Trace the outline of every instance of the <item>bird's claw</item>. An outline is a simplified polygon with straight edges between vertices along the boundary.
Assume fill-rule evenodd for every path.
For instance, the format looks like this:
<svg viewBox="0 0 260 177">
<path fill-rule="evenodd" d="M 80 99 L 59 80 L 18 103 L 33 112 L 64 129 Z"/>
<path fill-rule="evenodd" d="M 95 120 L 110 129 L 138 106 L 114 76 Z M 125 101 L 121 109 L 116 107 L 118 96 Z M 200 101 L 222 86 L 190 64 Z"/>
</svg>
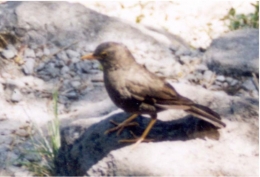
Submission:
<svg viewBox="0 0 260 177">
<path fill-rule="evenodd" d="M 138 144 L 142 142 L 151 142 L 155 140 L 153 139 L 144 139 L 143 137 L 139 137 L 135 135 L 131 130 L 130 132 L 134 138 L 132 139 L 124 139 L 117 141 L 120 143 L 134 143 Z"/>
<path fill-rule="evenodd" d="M 112 132 L 117 131 L 117 135 L 121 135 L 120 134 L 123 130 L 125 127 L 134 126 L 138 126 L 140 125 L 136 122 L 135 122 L 123 123 L 125 122 L 119 123 L 112 120 L 110 120 L 111 123 L 117 126 L 106 131 L 105 130 L 105 134 L 108 134 Z"/>
</svg>

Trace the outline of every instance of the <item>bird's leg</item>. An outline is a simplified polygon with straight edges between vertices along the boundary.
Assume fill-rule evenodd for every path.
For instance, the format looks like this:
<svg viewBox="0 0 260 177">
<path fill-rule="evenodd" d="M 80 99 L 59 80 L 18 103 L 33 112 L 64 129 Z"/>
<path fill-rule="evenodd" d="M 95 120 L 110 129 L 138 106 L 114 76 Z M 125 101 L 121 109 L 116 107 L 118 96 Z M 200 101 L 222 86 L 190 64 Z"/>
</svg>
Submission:
<svg viewBox="0 0 260 177">
<path fill-rule="evenodd" d="M 119 140 L 120 143 L 131 143 L 135 142 L 136 145 L 142 142 L 142 141 L 146 141 L 145 139 L 148 134 L 149 133 L 151 129 L 154 125 L 156 122 L 157 121 L 156 116 L 152 116 L 152 118 L 145 130 L 141 136 L 142 137 L 137 138 L 139 137 L 135 137 L 134 139 L 127 139 Z M 149 141 L 148 139 L 147 141 Z"/>
<path fill-rule="evenodd" d="M 122 123 L 118 123 L 112 120 L 109 121 L 117 126 L 106 131 L 105 130 L 105 134 L 111 133 L 112 132 L 117 131 L 117 135 L 119 135 L 125 127 L 129 126 L 133 126 L 140 125 L 136 122 L 130 122 L 133 120 L 136 118 L 137 118 L 138 114 L 134 114 L 132 115 L 124 121 Z"/>
</svg>

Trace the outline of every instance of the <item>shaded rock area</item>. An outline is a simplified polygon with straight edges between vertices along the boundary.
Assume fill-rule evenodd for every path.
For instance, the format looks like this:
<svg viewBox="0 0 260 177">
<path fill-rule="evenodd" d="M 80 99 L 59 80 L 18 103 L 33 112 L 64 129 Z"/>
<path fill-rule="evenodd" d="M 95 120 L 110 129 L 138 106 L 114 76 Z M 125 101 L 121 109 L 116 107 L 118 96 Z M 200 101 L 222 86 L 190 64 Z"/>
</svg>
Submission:
<svg viewBox="0 0 260 177">
<path fill-rule="evenodd" d="M 228 33 L 217 39 L 213 41 L 211 45 L 207 51 L 204 56 L 210 69 L 218 73 L 229 75 L 234 74 L 238 74 L 236 75 L 255 73 L 259 74 L 259 30 L 255 29 L 244 29 Z"/>
<path fill-rule="evenodd" d="M 258 134 L 259 130 L 258 119 L 259 100 L 258 93 L 258 44 L 258 30 L 245 30 L 230 32 L 215 40 L 205 53 L 198 49 L 191 49 L 184 39 L 162 30 L 131 23 L 124 20 L 100 14 L 81 5 L 64 2 L 6 2 L 0 4 L 0 107 L 0 124 L 0 175 L 27 176 L 34 175 L 17 162 L 38 162 L 40 158 L 35 158 L 26 154 L 25 150 L 33 149 L 29 136 L 36 136 L 38 127 L 45 130 L 53 116 L 52 92 L 57 89 L 59 93 L 58 103 L 59 107 L 58 111 L 61 124 L 62 143 L 58 156 L 55 160 L 56 169 L 56 175 L 66 176 L 87 175 L 95 176 L 122 175 L 128 176 L 163 175 L 171 176 L 190 175 L 220 175 L 225 176 L 244 175 L 258 175 Z M 140 115 L 136 120 L 140 126 L 126 128 L 119 137 L 114 133 L 104 135 L 105 130 L 112 127 L 108 120 L 123 121 L 128 115 L 114 105 L 109 98 L 104 87 L 102 69 L 97 61 L 81 61 L 80 56 L 93 51 L 98 44 L 107 41 L 122 42 L 128 47 L 138 62 L 159 76 L 165 77 L 176 89 L 179 93 L 218 112 L 228 127 L 217 130 L 209 124 L 196 118 L 179 111 L 171 110 L 160 113 L 158 117 L 158 121 L 148 137 L 154 142 L 142 143 L 135 147 L 128 144 L 119 144 L 117 140 L 134 137 L 129 130 L 138 136 L 142 133 L 149 121 L 146 115 Z"/>
</svg>

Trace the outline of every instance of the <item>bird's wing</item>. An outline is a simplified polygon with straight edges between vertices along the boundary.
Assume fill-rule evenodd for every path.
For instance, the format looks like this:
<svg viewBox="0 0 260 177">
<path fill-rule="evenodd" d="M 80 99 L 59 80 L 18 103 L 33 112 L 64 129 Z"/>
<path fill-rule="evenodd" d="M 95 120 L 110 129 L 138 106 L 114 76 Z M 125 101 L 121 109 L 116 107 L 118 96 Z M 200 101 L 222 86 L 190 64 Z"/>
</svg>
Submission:
<svg viewBox="0 0 260 177">
<path fill-rule="evenodd" d="M 168 107 L 169 105 L 173 106 L 174 105 L 178 106 L 195 104 L 192 101 L 178 94 L 174 88 L 172 86 L 162 79 L 151 73 L 147 71 L 141 70 L 144 72 L 132 73 L 131 77 L 128 77 L 126 81 L 126 86 L 127 90 L 131 93 L 132 97 L 140 101 L 142 101 L 146 103 L 152 104 L 163 107 L 163 106 Z"/>
</svg>

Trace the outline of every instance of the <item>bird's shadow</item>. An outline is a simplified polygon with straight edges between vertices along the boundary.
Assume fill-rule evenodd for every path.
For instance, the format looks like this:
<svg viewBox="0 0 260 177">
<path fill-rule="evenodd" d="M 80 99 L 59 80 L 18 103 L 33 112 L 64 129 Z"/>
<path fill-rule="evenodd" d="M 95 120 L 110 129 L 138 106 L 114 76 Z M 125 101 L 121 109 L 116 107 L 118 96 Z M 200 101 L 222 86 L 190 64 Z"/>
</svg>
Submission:
<svg viewBox="0 0 260 177">
<path fill-rule="evenodd" d="M 69 176 L 82 175 L 86 174 L 89 168 L 105 157 L 112 151 L 129 145 L 129 143 L 119 143 L 118 141 L 122 139 L 130 139 L 134 136 L 129 132 L 132 131 L 137 136 L 141 136 L 146 127 L 151 119 L 138 116 L 135 120 L 140 125 L 138 126 L 125 128 L 119 136 L 117 136 L 115 131 L 109 134 L 104 134 L 105 131 L 115 126 L 109 122 L 113 120 L 117 122 L 123 122 L 129 115 L 125 113 L 118 113 L 111 116 L 106 119 L 92 125 L 86 129 L 82 126 L 66 127 L 61 131 L 62 143 L 58 155 L 55 160 L 56 171 L 56 175 L 65 175 Z M 186 116 L 183 118 L 165 122 L 166 121 L 157 120 L 157 121 L 147 137 L 148 139 L 152 139 L 156 142 L 165 141 L 173 141 L 180 140 L 184 141 L 196 138 L 204 138 L 206 137 L 215 139 L 219 139 L 219 134 L 216 128 L 210 124 L 202 120 L 200 120 L 191 116 Z"/>
</svg>

